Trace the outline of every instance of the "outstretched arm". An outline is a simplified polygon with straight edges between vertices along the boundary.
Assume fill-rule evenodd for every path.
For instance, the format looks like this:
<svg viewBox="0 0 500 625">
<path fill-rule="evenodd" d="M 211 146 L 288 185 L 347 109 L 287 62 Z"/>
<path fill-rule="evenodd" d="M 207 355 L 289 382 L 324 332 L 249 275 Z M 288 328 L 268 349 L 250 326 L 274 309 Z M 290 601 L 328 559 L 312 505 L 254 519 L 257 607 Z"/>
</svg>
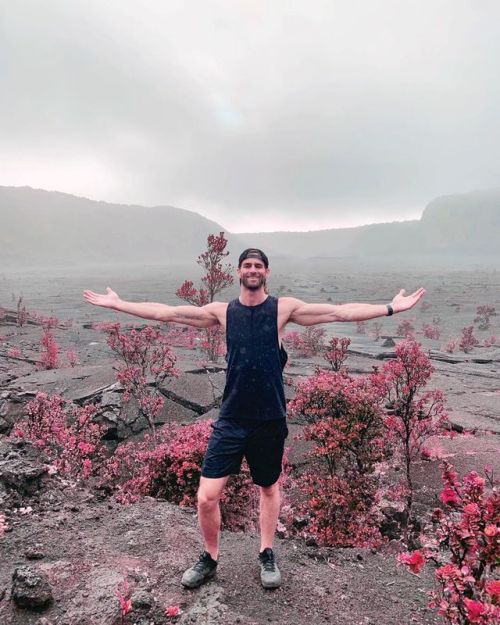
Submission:
<svg viewBox="0 0 500 625">
<path fill-rule="evenodd" d="M 91 304 L 130 314 L 144 318 L 167 322 L 176 322 L 203 328 L 214 326 L 219 324 L 219 318 L 217 314 L 222 304 L 213 302 L 202 307 L 184 305 L 180 306 L 171 306 L 159 303 L 147 302 L 129 302 L 121 299 L 116 292 L 107 287 L 106 294 L 98 294 L 86 289 L 83 294 L 85 299 Z"/>
<path fill-rule="evenodd" d="M 288 320 L 297 324 L 307 326 L 331 322 L 364 321 L 388 315 L 388 307 L 384 304 L 350 303 L 337 305 L 325 304 L 308 304 L 293 298 L 280 298 L 280 302 L 284 300 L 290 300 L 283 303 L 290 308 L 290 315 Z M 394 313 L 402 312 L 415 306 L 425 293 L 424 288 L 420 288 L 406 297 L 404 288 L 393 298 L 391 305 Z"/>
</svg>

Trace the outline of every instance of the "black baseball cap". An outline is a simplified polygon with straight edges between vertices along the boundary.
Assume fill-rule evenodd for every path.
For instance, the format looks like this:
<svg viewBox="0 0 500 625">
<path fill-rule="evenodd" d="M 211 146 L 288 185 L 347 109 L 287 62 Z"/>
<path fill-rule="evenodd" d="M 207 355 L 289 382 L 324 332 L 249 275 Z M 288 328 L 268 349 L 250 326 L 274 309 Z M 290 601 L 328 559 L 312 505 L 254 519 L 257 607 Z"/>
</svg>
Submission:
<svg viewBox="0 0 500 625">
<path fill-rule="evenodd" d="M 249 258 L 256 258 L 261 259 L 267 269 L 269 266 L 269 261 L 267 256 L 262 250 L 255 248 L 248 248 L 240 254 L 238 263 L 238 267 L 240 267 L 243 261 Z"/>
</svg>

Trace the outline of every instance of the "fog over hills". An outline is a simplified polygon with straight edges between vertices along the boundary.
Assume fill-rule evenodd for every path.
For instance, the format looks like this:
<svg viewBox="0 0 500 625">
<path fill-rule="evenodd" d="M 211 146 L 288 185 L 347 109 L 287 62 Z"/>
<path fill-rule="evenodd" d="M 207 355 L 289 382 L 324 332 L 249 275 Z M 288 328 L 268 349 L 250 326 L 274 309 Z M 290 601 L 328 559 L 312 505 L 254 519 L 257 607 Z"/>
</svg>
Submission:
<svg viewBox="0 0 500 625">
<path fill-rule="evenodd" d="M 192 262 L 205 247 L 207 234 L 226 230 L 223 226 L 190 211 L 168 206 L 147 207 L 100 202 L 53 191 L 36 190 L 29 187 L 0 187 L 0 263 L 3 268 L 24 267 L 124 263 L 156 264 Z M 419 220 L 368 225 L 359 227 L 306 232 L 286 232 L 242 234 L 227 233 L 233 253 L 247 246 L 258 246 L 274 257 L 326 258 L 393 259 L 413 256 L 439 259 L 452 265 L 458 261 L 466 262 L 468 258 L 500 258 L 500 189 L 439 197 L 428 204 Z"/>
</svg>

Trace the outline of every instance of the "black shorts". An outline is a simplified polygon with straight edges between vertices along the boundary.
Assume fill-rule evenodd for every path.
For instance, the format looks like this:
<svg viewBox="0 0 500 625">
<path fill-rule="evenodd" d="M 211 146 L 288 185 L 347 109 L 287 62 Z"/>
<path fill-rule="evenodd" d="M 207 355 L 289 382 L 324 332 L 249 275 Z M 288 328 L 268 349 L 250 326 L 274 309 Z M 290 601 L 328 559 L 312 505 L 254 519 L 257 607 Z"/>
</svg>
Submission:
<svg viewBox="0 0 500 625">
<path fill-rule="evenodd" d="M 281 472 L 284 444 L 288 431 L 286 420 L 282 418 L 264 421 L 221 418 L 212 424 L 213 431 L 209 440 L 202 469 L 202 476 L 209 478 L 218 478 L 239 473 L 242 460 L 245 456 L 249 466 L 253 482 L 257 485 L 265 487 L 272 485 L 278 480 Z"/>
</svg>

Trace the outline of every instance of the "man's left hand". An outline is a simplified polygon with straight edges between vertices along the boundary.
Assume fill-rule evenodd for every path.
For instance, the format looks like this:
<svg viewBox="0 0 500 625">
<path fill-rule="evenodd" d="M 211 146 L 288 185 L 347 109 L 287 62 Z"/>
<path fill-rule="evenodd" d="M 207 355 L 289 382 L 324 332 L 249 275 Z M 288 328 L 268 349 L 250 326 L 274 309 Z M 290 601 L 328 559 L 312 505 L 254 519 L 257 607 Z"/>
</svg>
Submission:
<svg viewBox="0 0 500 625">
<path fill-rule="evenodd" d="M 425 288 L 419 288 L 413 293 L 405 297 L 405 290 L 401 289 L 399 293 L 392 300 L 391 304 L 395 313 L 399 313 L 412 308 L 418 303 L 425 293 Z"/>
</svg>

